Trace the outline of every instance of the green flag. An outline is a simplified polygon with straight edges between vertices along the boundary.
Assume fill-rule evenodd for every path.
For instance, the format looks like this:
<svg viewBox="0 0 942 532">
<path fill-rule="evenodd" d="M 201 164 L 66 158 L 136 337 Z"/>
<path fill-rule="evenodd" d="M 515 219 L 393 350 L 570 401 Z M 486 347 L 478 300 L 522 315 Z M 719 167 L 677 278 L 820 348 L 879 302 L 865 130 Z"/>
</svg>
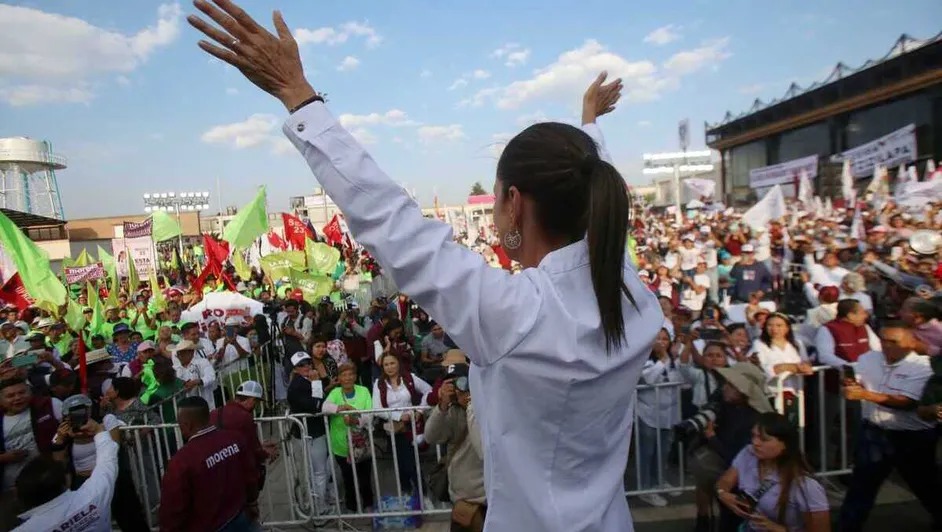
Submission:
<svg viewBox="0 0 942 532">
<path fill-rule="evenodd" d="M 66 314 L 64 318 L 66 324 L 74 331 L 81 331 L 85 325 L 85 318 L 83 312 L 83 308 L 75 301 L 69 298 Z"/>
<path fill-rule="evenodd" d="M 14 261 L 24 286 L 31 297 L 39 302 L 46 302 L 56 307 L 66 304 L 66 290 L 62 282 L 50 269 L 48 255 L 23 233 L 7 216 L 0 212 L 0 244 L 8 256 Z"/>
<path fill-rule="evenodd" d="M 99 260 L 102 264 L 105 270 L 106 274 L 109 278 L 117 277 L 116 272 L 116 264 L 113 256 L 106 251 L 99 245 L 97 248 Z"/>
<path fill-rule="evenodd" d="M 160 242 L 172 239 L 181 235 L 182 231 L 180 226 L 174 218 L 164 211 L 157 211 L 152 214 L 152 237 L 155 242 Z"/>
<path fill-rule="evenodd" d="M 149 276 L 149 282 L 152 295 L 149 306 L 153 314 L 165 311 L 167 308 L 167 302 L 160 287 L 155 273 L 152 270 Z"/>
<path fill-rule="evenodd" d="M 256 196 L 249 204 L 242 208 L 228 225 L 223 229 L 222 239 L 229 242 L 233 248 L 247 248 L 260 236 L 266 233 L 269 227 L 266 206 L 266 195 L 264 187 L 260 187 Z"/>
<path fill-rule="evenodd" d="M 305 266 L 305 255 L 303 251 L 287 251 L 266 255 L 260 259 L 261 265 L 263 270 L 273 281 L 290 276 L 290 269 L 304 270 Z"/>
<path fill-rule="evenodd" d="M 89 255 L 86 249 L 83 249 L 79 256 L 75 259 L 74 264 L 77 266 L 87 266 L 95 262 L 94 258 Z"/>
<path fill-rule="evenodd" d="M 140 287 L 140 279 L 139 274 L 137 270 L 135 262 L 133 258 L 129 252 L 127 255 L 128 271 L 129 289 L 129 293 L 132 294 L 137 291 Z"/>
<path fill-rule="evenodd" d="M 309 239 L 306 239 L 305 246 L 305 251 L 307 258 L 308 271 L 315 274 L 332 275 L 336 266 L 340 259 L 340 251 L 335 248 L 324 243 L 316 243 Z"/>
<path fill-rule="evenodd" d="M 251 270 L 247 264 L 243 256 L 242 251 L 236 249 L 232 254 L 230 260 L 234 268 L 237 275 L 244 281 L 248 281 L 251 277 Z"/>
<path fill-rule="evenodd" d="M 321 298 L 330 294 L 334 287 L 334 281 L 328 276 L 317 274 L 309 274 L 299 270 L 291 268 L 289 273 L 292 286 L 302 291 L 303 296 L 306 301 L 312 304 L 316 304 Z"/>
<path fill-rule="evenodd" d="M 88 307 L 94 311 L 89 326 L 90 335 L 98 334 L 105 321 L 104 314 L 104 310 L 99 297 L 98 289 L 90 283 L 86 284 Z"/>
</svg>

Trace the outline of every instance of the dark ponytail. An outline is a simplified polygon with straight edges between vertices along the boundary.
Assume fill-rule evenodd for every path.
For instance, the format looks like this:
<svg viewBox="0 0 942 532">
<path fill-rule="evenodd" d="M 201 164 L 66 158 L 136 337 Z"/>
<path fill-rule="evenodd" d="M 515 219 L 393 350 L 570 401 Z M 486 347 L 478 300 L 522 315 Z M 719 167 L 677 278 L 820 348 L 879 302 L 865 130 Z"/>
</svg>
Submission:
<svg viewBox="0 0 942 532">
<path fill-rule="evenodd" d="M 497 174 L 505 192 L 512 186 L 535 200 L 539 224 L 548 234 L 565 238 L 571 243 L 587 238 L 591 277 L 608 351 L 619 348 L 626 337 L 621 297 L 626 296 L 637 310 L 637 304 L 624 282 L 624 267 L 627 233 L 630 222 L 631 204 L 624 182 L 616 169 L 610 163 L 600 160 L 598 148 L 592 138 L 579 128 L 559 123 L 541 123 L 530 126 L 512 139 L 505 148 L 498 163 Z"/>
<path fill-rule="evenodd" d="M 615 168 L 609 163 L 590 156 L 591 170 L 588 175 L 589 187 L 589 200 L 587 237 L 591 277 L 599 309 L 602 327 L 605 333 L 607 350 L 620 347 L 625 333 L 622 299 L 623 293 L 636 306 L 634 299 L 624 282 L 624 264 L 626 249 L 627 232 L 630 221 L 631 204 L 623 180 Z"/>
</svg>

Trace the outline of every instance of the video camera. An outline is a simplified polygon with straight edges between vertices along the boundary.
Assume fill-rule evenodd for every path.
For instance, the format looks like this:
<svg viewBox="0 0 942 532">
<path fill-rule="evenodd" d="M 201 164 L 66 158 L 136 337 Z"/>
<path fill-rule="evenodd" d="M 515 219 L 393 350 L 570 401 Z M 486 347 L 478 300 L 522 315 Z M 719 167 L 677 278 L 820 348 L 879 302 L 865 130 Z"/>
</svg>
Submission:
<svg viewBox="0 0 942 532">
<path fill-rule="evenodd" d="M 717 402 L 712 401 L 703 405 L 698 412 L 689 418 L 682 421 L 673 427 L 676 437 L 687 446 L 696 436 L 701 436 L 709 423 L 716 421 L 721 405 Z"/>
</svg>

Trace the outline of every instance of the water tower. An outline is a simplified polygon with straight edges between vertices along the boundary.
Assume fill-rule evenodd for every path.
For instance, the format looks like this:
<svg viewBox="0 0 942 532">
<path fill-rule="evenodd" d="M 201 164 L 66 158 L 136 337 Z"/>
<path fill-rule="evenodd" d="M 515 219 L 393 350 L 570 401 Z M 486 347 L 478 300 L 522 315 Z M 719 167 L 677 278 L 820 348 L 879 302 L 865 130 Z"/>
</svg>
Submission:
<svg viewBox="0 0 942 532">
<path fill-rule="evenodd" d="M 53 153 L 50 142 L 21 137 L 0 138 L 0 207 L 58 219 L 64 218 L 55 172 L 66 168 L 66 158 Z"/>
</svg>

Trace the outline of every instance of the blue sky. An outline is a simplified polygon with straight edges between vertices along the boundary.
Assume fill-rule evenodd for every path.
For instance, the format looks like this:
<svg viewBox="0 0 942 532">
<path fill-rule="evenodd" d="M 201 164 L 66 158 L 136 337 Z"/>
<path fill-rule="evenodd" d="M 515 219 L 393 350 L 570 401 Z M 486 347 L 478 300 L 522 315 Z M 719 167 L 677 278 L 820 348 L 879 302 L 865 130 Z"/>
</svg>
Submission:
<svg viewBox="0 0 942 532">
<path fill-rule="evenodd" d="M 616 164 L 630 183 L 642 184 L 641 153 L 677 149 L 676 122 L 689 116 L 695 147 L 703 146 L 703 121 L 717 121 L 729 110 L 740 113 L 756 98 L 780 97 L 793 80 L 802 85 L 824 78 L 839 59 L 854 67 L 869 58 L 882 56 L 902 32 L 922 38 L 938 33 L 942 4 L 937 0 L 882 1 L 829 0 L 796 2 L 746 0 L 624 1 L 549 2 L 532 0 L 460 2 L 248 0 L 242 6 L 270 27 L 271 10 L 279 8 L 299 38 L 307 75 L 316 89 L 327 92 L 334 110 L 395 180 L 417 190 L 420 202 L 429 205 L 436 191 L 442 203 L 460 203 L 475 180 L 490 188 L 500 143 L 536 120 L 577 120 L 583 86 L 602 68 L 625 78 L 626 94 L 619 109 L 601 122 Z M 58 177 L 67 218 L 137 213 L 142 210 L 141 194 L 156 191 L 211 191 L 213 209 L 217 208 L 216 180 L 220 180 L 223 206 L 247 203 L 260 183 L 268 186 L 271 211 L 286 209 L 288 196 L 309 193 L 317 184 L 299 156 L 281 140 L 280 121 L 285 113 L 278 102 L 258 91 L 233 70 L 208 58 L 194 45 L 199 37 L 183 18 L 194 10 L 189 3 L 105 0 L 37 0 L 0 5 L 0 137 L 21 135 L 47 139 L 70 163 Z"/>
</svg>

